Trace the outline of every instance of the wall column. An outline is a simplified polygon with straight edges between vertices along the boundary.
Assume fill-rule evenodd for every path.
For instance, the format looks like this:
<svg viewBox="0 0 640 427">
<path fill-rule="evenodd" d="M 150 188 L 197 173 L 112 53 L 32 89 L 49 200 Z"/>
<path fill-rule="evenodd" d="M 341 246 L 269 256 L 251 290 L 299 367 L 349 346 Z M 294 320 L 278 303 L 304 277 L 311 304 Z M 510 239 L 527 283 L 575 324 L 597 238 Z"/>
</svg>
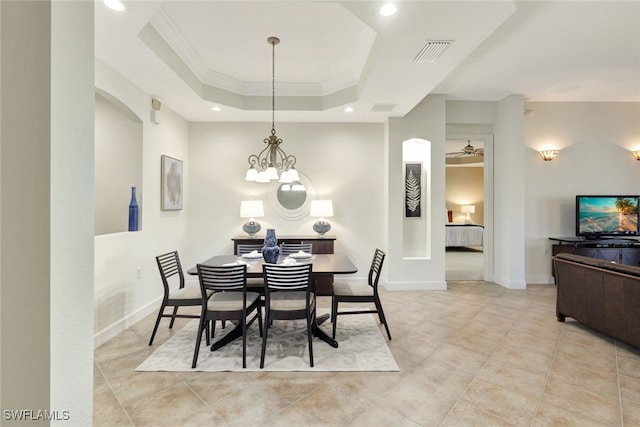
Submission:
<svg viewBox="0 0 640 427">
<path fill-rule="evenodd" d="M 93 308 L 93 64 L 93 2 L 35 1 L 31 2 L 1 1 L 0 7 L 0 229 L 0 409 L 17 411 L 15 417 L 22 416 L 23 420 L 8 419 L 2 411 L 2 425 L 42 425 L 38 411 L 47 411 L 51 424 L 87 426 L 92 424 Z"/>
</svg>

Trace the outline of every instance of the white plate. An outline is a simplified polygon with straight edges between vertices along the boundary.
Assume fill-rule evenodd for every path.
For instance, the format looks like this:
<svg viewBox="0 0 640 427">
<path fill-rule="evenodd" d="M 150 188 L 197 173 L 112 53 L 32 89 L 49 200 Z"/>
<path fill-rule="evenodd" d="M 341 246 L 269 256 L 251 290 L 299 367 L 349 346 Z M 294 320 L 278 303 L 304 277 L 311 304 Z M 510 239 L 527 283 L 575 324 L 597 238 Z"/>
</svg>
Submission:
<svg viewBox="0 0 640 427">
<path fill-rule="evenodd" d="M 299 253 L 294 253 L 289 255 L 290 258 L 299 259 L 307 259 L 312 257 L 312 254 L 301 252 L 297 252 Z"/>
<path fill-rule="evenodd" d="M 262 254 L 260 253 L 248 253 L 242 255 L 242 258 L 249 259 L 257 259 L 262 258 Z"/>
</svg>

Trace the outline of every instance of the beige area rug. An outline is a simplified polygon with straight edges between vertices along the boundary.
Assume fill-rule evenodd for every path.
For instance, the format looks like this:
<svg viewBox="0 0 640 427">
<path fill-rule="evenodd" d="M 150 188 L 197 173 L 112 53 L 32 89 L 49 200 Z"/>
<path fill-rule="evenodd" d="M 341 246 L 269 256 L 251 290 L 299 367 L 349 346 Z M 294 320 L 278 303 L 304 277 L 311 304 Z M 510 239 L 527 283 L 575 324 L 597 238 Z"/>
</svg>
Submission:
<svg viewBox="0 0 640 427">
<path fill-rule="evenodd" d="M 289 321 L 274 321 L 269 331 L 264 371 L 400 371 L 397 364 L 376 324 L 377 319 L 370 314 L 339 317 L 336 338 L 339 344 L 339 348 L 334 348 L 317 338 L 313 338 L 314 367 L 310 369 L 309 362 L 306 329 L 306 320 Z M 212 352 L 203 339 L 201 345 L 197 366 L 193 371 L 259 371 L 261 342 L 257 322 L 250 327 L 247 337 L 247 368 L 242 370 L 242 338 L 237 339 L 218 350 Z M 136 368 L 136 371 L 192 371 L 191 366 L 195 344 L 198 321 L 193 320 L 161 346 L 148 358 Z M 231 329 L 230 325 L 223 330 L 217 323 L 215 342 Z M 330 334 L 331 323 L 327 321 L 322 329 Z"/>
</svg>

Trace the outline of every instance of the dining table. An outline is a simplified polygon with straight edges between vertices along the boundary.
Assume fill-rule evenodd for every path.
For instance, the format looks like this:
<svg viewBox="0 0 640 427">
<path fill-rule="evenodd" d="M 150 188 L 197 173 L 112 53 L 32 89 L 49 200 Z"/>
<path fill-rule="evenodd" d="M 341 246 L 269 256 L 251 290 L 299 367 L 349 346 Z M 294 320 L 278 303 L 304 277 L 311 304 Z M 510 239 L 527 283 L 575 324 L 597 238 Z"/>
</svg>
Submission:
<svg viewBox="0 0 640 427">
<path fill-rule="evenodd" d="M 340 254 L 312 254 L 309 258 L 293 258 L 281 256 L 277 260 L 277 264 L 292 262 L 299 264 L 308 263 L 312 263 L 312 286 L 315 286 L 315 280 L 323 275 L 346 274 L 353 274 L 357 272 L 357 268 L 347 256 Z M 263 277 L 263 270 L 262 266 L 265 262 L 261 256 L 257 257 L 233 255 L 216 255 L 198 264 L 212 266 L 222 266 L 234 263 L 246 263 L 247 267 L 246 278 L 258 278 Z M 316 316 L 316 321 L 313 327 L 313 335 L 335 348 L 338 348 L 338 342 L 322 330 L 319 326 L 331 316 L 327 313 L 320 316 Z M 242 336 L 242 328 L 240 322 L 237 323 L 232 331 L 211 345 L 211 350 L 215 351 L 237 338 Z M 198 275 L 197 265 L 186 271 L 191 275 Z"/>
</svg>

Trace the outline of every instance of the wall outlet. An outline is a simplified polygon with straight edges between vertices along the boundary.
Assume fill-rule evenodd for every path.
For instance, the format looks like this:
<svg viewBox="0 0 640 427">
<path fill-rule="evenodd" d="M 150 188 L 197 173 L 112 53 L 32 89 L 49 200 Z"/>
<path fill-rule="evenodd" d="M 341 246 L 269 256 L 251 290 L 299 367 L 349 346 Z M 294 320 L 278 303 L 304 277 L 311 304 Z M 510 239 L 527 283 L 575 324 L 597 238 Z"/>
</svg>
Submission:
<svg viewBox="0 0 640 427">
<path fill-rule="evenodd" d="M 550 254 L 550 250 L 549 247 L 545 247 L 544 249 L 544 253 L 545 255 L 549 255 Z"/>
<path fill-rule="evenodd" d="M 142 275 L 142 270 L 141 268 L 137 268 L 136 273 L 136 277 L 137 279 L 141 279 Z"/>
</svg>

